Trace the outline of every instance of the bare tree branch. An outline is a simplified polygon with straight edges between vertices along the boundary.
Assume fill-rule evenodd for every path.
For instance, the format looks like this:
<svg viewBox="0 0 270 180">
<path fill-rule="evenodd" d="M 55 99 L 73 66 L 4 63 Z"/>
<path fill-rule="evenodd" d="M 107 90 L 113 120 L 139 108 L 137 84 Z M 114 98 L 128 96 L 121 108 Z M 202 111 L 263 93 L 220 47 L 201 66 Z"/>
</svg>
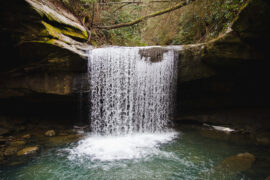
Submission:
<svg viewBox="0 0 270 180">
<path fill-rule="evenodd" d="M 182 0 L 181 2 L 172 7 L 159 11 L 153 13 L 139 18 L 134 20 L 134 21 L 112 25 L 106 26 L 94 26 L 95 28 L 102 29 L 111 30 L 109 29 L 114 29 L 118 28 L 131 26 L 137 24 L 150 18 L 154 17 L 170 12 L 178 9 L 184 6 L 185 6 L 191 2 L 195 1 L 196 0 L 192 0 L 186 1 L 187 0 Z"/>
<path fill-rule="evenodd" d="M 128 5 L 132 4 L 131 3 L 127 3 L 123 5 L 114 10 L 112 14 L 113 14 L 117 11 Z"/>
</svg>

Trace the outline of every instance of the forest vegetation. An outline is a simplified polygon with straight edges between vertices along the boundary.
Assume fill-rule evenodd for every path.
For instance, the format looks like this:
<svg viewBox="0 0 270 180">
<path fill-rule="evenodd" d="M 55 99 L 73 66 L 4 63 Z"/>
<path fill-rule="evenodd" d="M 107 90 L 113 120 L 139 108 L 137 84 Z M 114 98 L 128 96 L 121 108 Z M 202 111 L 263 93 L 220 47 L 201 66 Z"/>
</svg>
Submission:
<svg viewBox="0 0 270 180">
<path fill-rule="evenodd" d="M 89 31 L 89 43 L 94 45 L 109 44 L 129 46 L 140 45 L 171 45 L 197 43 L 204 42 L 217 37 L 222 33 L 226 31 L 246 0 L 195 0 L 183 0 L 179 1 L 175 0 L 92 0 L 58 0 L 53 2 L 66 8 L 78 17 L 82 23 L 86 26 Z M 154 18 L 144 18 L 145 16 L 157 14 Z M 140 20 L 139 23 L 133 22 Z"/>
</svg>

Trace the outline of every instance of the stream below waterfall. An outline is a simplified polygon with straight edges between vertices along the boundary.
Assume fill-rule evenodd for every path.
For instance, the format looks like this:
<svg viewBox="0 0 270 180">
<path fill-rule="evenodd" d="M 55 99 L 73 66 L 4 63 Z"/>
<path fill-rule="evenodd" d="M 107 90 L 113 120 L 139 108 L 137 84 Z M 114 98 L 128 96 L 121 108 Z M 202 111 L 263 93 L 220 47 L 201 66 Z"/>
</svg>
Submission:
<svg viewBox="0 0 270 180">
<path fill-rule="evenodd" d="M 44 148 L 36 155 L 31 157 L 28 162 L 20 165 L 0 167 L 0 180 L 11 180 L 15 179 L 26 180 L 42 180 L 55 179 L 75 180 L 73 179 L 84 180 L 94 179 L 97 180 L 131 180 L 129 179 L 148 180 L 185 179 L 189 180 L 202 179 L 212 179 L 219 180 L 223 179 L 234 180 L 244 180 L 253 179 L 264 180 L 269 174 L 269 166 L 270 162 L 269 155 L 270 151 L 268 147 L 257 146 L 253 144 L 245 143 L 240 141 L 234 142 L 218 140 L 202 136 L 197 130 L 184 128 L 186 130 L 179 130 L 166 133 L 142 134 L 127 136 L 113 136 L 101 137 L 94 135 L 86 135 L 82 140 L 66 145 L 48 149 Z M 237 154 L 247 152 L 254 154 L 257 159 L 250 169 L 241 172 L 237 166 L 227 170 L 218 168 L 224 159 Z M 245 167 L 246 161 L 242 162 L 240 161 L 238 166 Z"/>
</svg>

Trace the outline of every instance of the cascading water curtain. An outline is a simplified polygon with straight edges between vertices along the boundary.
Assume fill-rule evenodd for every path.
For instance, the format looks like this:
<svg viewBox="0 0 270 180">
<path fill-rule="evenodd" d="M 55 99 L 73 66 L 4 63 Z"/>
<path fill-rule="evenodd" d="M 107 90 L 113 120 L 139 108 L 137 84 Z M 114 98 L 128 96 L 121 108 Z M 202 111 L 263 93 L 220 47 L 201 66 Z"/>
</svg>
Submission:
<svg viewBox="0 0 270 180">
<path fill-rule="evenodd" d="M 89 56 L 89 69 L 91 92 L 90 98 L 91 106 L 90 110 L 91 128 L 94 133 L 101 134 L 127 134 L 139 132 L 157 132 L 166 131 L 170 122 L 169 116 L 173 109 L 173 101 L 175 96 L 177 69 L 176 61 L 177 57 L 174 50 L 168 50 L 163 53 L 161 62 L 151 62 L 149 57 L 142 57 L 138 51 L 143 48 L 135 47 L 109 47 L 91 50 Z"/>
</svg>

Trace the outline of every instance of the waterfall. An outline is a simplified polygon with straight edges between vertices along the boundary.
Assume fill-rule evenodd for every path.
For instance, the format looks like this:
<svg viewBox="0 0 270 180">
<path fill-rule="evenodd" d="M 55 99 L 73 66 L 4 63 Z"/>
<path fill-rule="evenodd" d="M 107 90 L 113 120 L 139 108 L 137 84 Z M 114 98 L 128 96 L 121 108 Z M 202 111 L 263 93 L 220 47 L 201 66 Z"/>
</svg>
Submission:
<svg viewBox="0 0 270 180">
<path fill-rule="evenodd" d="M 158 47 L 129 47 L 108 47 L 106 48 L 99 48 L 89 51 L 89 65 L 90 97 L 90 118 L 92 131 L 97 134 L 111 134 L 115 135 L 145 132 L 161 132 L 166 131 L 170 123 L 170 114 L 173 109 L 173 102 L 176 86 L 177 56 L 173 49 L 169 49 Z"/>
<path fill-rule="evenodd" d="M 170 128 L 170 116 L 173 111 L 177 78 L 177 64 L 178 52 L 172 47 L 108 47 L 106 48 L 97 48 L 89 51 L 88 71 L 87 78 L 89 82 L 85 83 L 89 85 L 85 92 L 91 91 L 85 100 L 89 100 L 89 110 L 90 124 L 92 132 L 88 137 L 79 141 L 77 146 L 67 150 L 69 153 L 69 159 L 77 161 L 103 161 L 105 162 L 118 160 L 145 159 L 153 156 L 162 157 L 172 155 L 159 149 L 160 145 L 167 143 L 175 139 L 180 134 Z"/>
</svg>

